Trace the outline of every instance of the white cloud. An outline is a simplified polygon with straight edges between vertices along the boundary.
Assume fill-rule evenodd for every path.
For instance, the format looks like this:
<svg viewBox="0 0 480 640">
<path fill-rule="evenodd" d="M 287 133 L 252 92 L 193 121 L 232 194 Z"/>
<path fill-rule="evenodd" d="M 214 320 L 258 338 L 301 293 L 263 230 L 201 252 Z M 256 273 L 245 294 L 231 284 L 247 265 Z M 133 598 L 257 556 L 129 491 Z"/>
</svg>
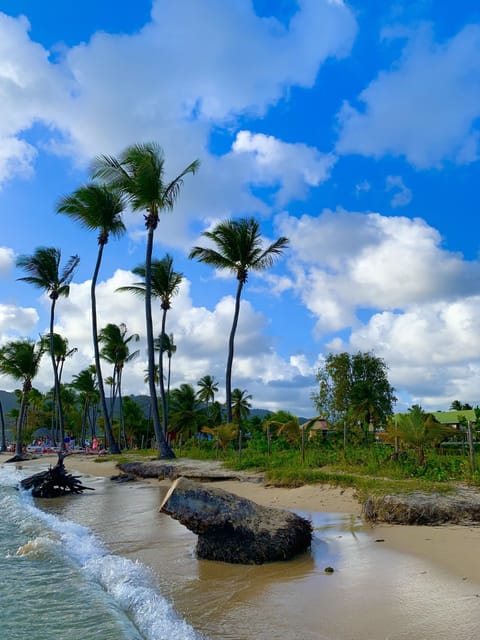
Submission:
<svg viewBox="0 0 480 640">
<path fill-rule="evenodd" d="M 390 70 L 381 72 L 359 95 L 360 108 L 345 102 L 338 116 L 341 129 L 336 151 L 341 154 L 354 153 L 377 157 L 387 154 L 404 157 L 417 168 L 439 167 L 447 160 L 463 164 L 475 161 L 478 157 L 478 131 L 476 122 L 480 114 L 480 25 L 468 25 L 447 42 L 441 44 L 434 42 L 431 29 L 424 25 L 411 37 L 404 50 L 401 59 Z"/>
<path fill-rule="evenodd" d="M 303 144 L 293 144 L 282 142 L 274 137 L 261 134 L 254 134 L 248 131 L 239 131 L 232 147 L 234 154 L 251 154 L 252 159 L 250 180 L 252 184 L 261 185 L 280 185 L 277 197 L 278 204 L 283 204 L 292 198 L 304 196 L 307 188 L 317 186 L 330 177 L 330 172 L 336 161 L 334 154 L 322 154 L 316 149 Z"/>
<path fill-rule="evenodd" d="M 390 203 L 393 208 L 405 206 L 411 202 L 413 196 L 411 190 L 405 185 L 401 176 L 393 176 L 391 175 L 386 178 L 386 192 L 395 191 Z"/>
<path fill-rule="evenodd" d="M 291 256 L 289 265 L 294 275 L 294 289 L 305 305 L 317 317 L 317 331 L 336 331 L 356 324 L 356 309 L 406 309 L 417 303 L 457 298 L 477 292 L 480 273 L 480 265 L 476 262 L 466 262 L 461 255 L 445 251 L 441 246 L 441 238 L 436 230 L 426 224 L 423 220 L 400 217 L 385 217 L 375 213 L 363 214 L 340 210 L 333 212 L 328 210 L 318 217 L 304 216 L 298 219 L 284 214 L 278 218 L 279 228 L 291 241 Z"/>
<path fill-rule="evenodd" d="M 15 258 L 15 253 L 12 248 L 4 247 L 0 247 L 0 277 L 4 277 L 4 276 L 8 275 L 14 264 Z"/>
</svg>

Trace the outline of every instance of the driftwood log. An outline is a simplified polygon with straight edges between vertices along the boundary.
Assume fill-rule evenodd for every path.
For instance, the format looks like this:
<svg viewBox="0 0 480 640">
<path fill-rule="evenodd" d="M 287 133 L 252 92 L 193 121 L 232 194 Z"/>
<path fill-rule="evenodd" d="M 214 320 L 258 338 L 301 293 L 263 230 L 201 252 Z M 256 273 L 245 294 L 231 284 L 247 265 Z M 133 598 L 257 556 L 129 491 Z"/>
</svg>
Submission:
<svg viewBox="0 0 480 640">
<path fill-rule="evenodd" d="M 199 558 L 241 564 L 260 564 L 273 561 L 287 560 L 305 551 L 310 547 L 312 535 L 312 526 L 309 521 L 289 511 L 265 507 L 218 488 L 188 480 L 180 477 L 171 486 L 159 510 L 175 518 L 198 536 L 196 551 Z"/>
<path fill-rule="evenodd" d="M 94 489 L 83 485 L 78 476 L 74 476 L 68 473 L 64 465 L 64 459 L 69 454 L 58 452 L 58 460 L 55 466 L 50 468 L 46 471 L 37 473 L 22 480 L 20 484 L 23 489 L 32 490 L 33 497 L 48 498 L 52 498 L 62 496 L 69 493 L 79 494 L 86 490 L 94 490 Z"/>
<path fill-rule="evenodd" d="M 480 524 L 480 492 L 474 487 L 460 487 L 449 493 L 435 493 L 427 494 L 416 491 L 406 495 L 393 495 L 369 496 L 363 506 L 363 515 L 366 520 L 374 523 L 381 522 L 392 524 L 419 525 L 468 524 L 476 525 Z"/>
</svg>

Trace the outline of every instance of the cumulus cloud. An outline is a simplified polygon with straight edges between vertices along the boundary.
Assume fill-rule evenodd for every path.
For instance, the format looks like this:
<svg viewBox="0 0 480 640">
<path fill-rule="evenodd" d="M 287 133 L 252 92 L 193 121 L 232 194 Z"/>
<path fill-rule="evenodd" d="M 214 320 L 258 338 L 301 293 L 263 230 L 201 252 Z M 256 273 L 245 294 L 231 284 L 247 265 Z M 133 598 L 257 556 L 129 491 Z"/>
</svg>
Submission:
<svg viewBox="0 0 480 640">
<path fill-rule="evenodd" d="M 340 135 L 336 151 L 341 154 L 356 153 L 377 158 L 387 154 L 404 157 L 417 168 L 439 167 L 447 160 L 465 165 L 478 159 L 478 118 L 480 114 L 480 25 L 467 25 L 451 39 L 443 43 L 435 42 L 432 29 L 424 24 L 416 33 L 410 35 L 401 57 L 391 69 L 381 72 L 359 95 L 359 107 L 346 102 L 339 113 Z"/>
<path fill-rule="evenodd" d="M 261 134 L 254 134 L 248 131 L 239 131 L 232 147 L 234 153 L 251 155 L 252 159 L 250 180 L 253 185 L 280 185 L 276 200 L 280 205 L 295 197 L 303 196 L 307 188 L 317 186 L 329 178 L 331 170 L 336 160 L 334 154 L 322 154 L 316 149 L 300 143 L 293 144 L 282 142 L 274 137 Z"/>
<path fill-rule="evenodd" d="M 279 228 L 291 241 L 290 267 L 294 275 L 294 289 L 305 305 L 317 317 L 317 328 L 319 332 L 336 331 L 355 324 L 357 309 L 386 310 L 405 309 L 416 303 L 457 298 L 479 292 L 480 263 L 464 261 L 463 256 L 443 250 L 439 233 L 422 220 L 399 217 L 386 217 L 376 213 L 364 214 L 339 210 L 335 212 L 327 210 L 317 217 L 305 215 L 298 219 L 284 214 L 278 218 Z"/>
</svg>

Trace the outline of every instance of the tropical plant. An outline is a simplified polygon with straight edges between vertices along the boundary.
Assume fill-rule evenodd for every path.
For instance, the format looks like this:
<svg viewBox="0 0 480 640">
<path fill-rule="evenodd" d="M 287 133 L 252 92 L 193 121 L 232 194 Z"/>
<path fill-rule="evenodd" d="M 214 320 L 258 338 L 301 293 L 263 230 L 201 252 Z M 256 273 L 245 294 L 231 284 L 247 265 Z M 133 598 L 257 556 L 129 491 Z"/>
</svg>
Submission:
<svg viewBox="0 0 480 640">
<path fill-rule="evenodd" d="M 451 426 L 443 425 L 437 421 L 433 415 L 423 411 L 421 407 L 417 406 L 405 414 L 397 414 L 395 417 L 396 429 L 388 428 L 383 439 L 387 441 L 392 438 L 398 437 L 405 446 L 416 451 L 418 458 L 418 465 L 421 466 L 425 465 L 426 450 L 439 444 L 455 431 Z"/>
<path fill-rule="evenodd" d="M 16 449 L 16 455 L 22 457 L 22 431 L 25 423 L 28 394 L 32 388 L 32 382 L 38 372 L 42 356 L 44 352 L 41 343 L 37 343 L 27 340 L 18 340 L 9 342 L 0 349 L 0 373 L 12 378 L 17 381 L 22 381 L 21 399 L 19 413 L 17 420 Z"/>
<path fill-rule="evenodd" d="M 170 400 L 171 405 L 170 418 L 170 424 L 171 430 L 177 433 L 185 434 L 188 437 L 197 432 L 201 416 L 201 409 L 194 388 L 190 385 L 185 383 L 172 390 Z"/>
<path fill-rule="evenodd" d="M 102 346 L 100 353 L 101 358 L 113 365 L 113 378 L 110 421 L 113 422 L 113 415 L 115 403 L 117 396 L 119 400 L 119 413 L 120 417 L 119 426 L 119 442 L 120 444 L 122 434 L 125 442 L 123 415 L 122 390 L 122 375 L 125 364 L 129 362 L 139 354 L 139 351 L 130 352 L 129 342 L 133 341 L 138 342 L 140 338 L 138 334 L 134 333 L 127 337 L 127 326 L 123 323 L 117 325 L 113 323 L 109 323 L 99 332 L 99 342 Z"/>
<path fill-rule="evenodd" d="M 226 423 L 228 424 L 219 425 L 213 428 L 207 427 L 203 427 L 200 432 L 213 436 L 217 445 L 221 447 L 223 452 L 226 453 L 228 445 L 235 440 L 238 434 L 238 425 L 234 423 Z"/>
<path fill-rule="evenodd" d="M 53 356 L 55 360 L 58 372 L 58 381 L 60 386 L 61 384 L 64 364 L 67 358 L 71 357 L 79 350 L 76 348 L 69 348 L 68 339 L 57 333 L 53 333 L 53 342 L 49 333 L 41 337 L 41 340 L 45 351 L 47 351 L 51 354 L 51 349 L 53 344 Z M 52 421 L 54 432 L 55 430 L 55 425 L 59 423 L 58 406 L 56 400 L 56 395 L 54 392 L 52 399 Z M 60 437 L 54 436 L 54 440 L 57 441 Z"/>
<path fill-rule="evenodd" d="M 227 422 L 232 422 L 232 392 L 231 381 L 234 352 L 234 342 L 239 316 L 241 295 L 250 270 L 263 271 L 271 267 L 275 259 L 280 256 L 289 243 L 287 238 L 281 237 L 264 249 L 258 222 L 253 218 L 243 218 L 239 220 L 228 220 L 221 222 L 211 231 L 204 231 L 203 236 L 214 243 L 216 248 L 195 246 L 191 251 L 189 257 L 219 269 L 225 269 L 235 274 L 237 285 L 233 320 L 228 343 L 228 354 L 226 368 L 226 400 Z"/>
<path fill-rule="evenodd" d="M 165 182 L 164 172 L 164 153 L 158 144 L 151 142 L 132 145 L 125 149 L 118 158 L 104 155 L 97 159 L 93 168 L 95 177 L 103 180 L 126 197 L 134 211 L 144 211 L 147 234 L 145 269 L 145 307 L 149 378 L 149 388 L 152 407 L 152 415 L 157 442 L 159 457 L 168 458 L 176 457 L 167 442 L 162 430 L 159 416 L 154 373 L 154 339 L 151 301 L 152 293 L 152 258 L 154 233 L 158 225 L 161 211 L 172 210 L 186 175 L 195 173 L 199 166 L 198 159 L 190 164 L 175 178 L 169 182 Z"/>
<path fill-rule="evenodd" d="M 205 375 L 196 383 L 199 388 L 197 395 L 199 401 L 205 403 L 206 407 L 206 414 L 210 420 L 209 403 L 214 402 L 215 394 L 218 390 L 218 382 L 213 376 L 209 375 Z"/>
<path fill-rule="evenodd" d="M 36 249 L 33 255 L 22 255 L 16 260 L 17 267 L 24 269 L 28 275 L 18 279 L 33 285 L 43 290 L 48 294 L 51 301 L 50 316 L 50 353 L 54 377 L 54 387 L 56 400 L 58 408 L 59 423 L 61 438 L 61 447 L 64 448 L 65 428 L 60 389 L 59 367 L 55 357 L 54 340 L 54 327 L 56 302 L 61 297 L 68 297 L 70 290 L 70 284 L 75 270 L 79 262 L 79 257 L 75 255 L 71 256 L 61 270 L 60 265 L 62 251 L 53 247 L 41 247 Z"/>
<path fill-rule="evenodd" d="M 168 361 L 167 384 L 167 399 L 170 394 L 171 372 L 171 363 L 173 355 L 177 352 L 177 347 L 174 341 L 174 337 L 173 333 L 168 334 L 164 334 L 163 337 L 161 346 L 159 346 L 167 355 Z"/>
<path fill-rule="evenodd" d="M 233 388 L 231 396 L 231 408 L 233 420 L 236 424 L 239 424 L 247 418 L 250 412 L 252 396 L 246 392 L 248 390 L 241 390 L 238 388 Z"/>
<path fill-rule="evenodd" d="M 110 422 L 103 383 L 103 379 L 99 352 L 96 295 L 96 288 L 105 246 L 111 236 L 118 237 L 125 233 L 126 229 L 121 217 L 125 207 L 124 202 L 121 195 L 104 185 L 91 183 L 76 190 L 72 195 L 62 198 L 57 206 L 57 213 L 64 213 L 79 223 L 84 228 L 98 232 L 98 251 L 91 284 L 91 310 L 92 334 L 97 381 L 104 419 L 105 429 L 111 453 L 119 453 L 120 449 L 114 437 Z"/>
<path fill-rule="evenodd" d="M 159 351 L 158 370 L 158 375 L 162 407 L 162 422 L 163 432 L 165 436 L 167 432 L 168 418 L 168 408 L 167 399 L 165 391 L 163 367 L 163 354 L 165 349 L 167 336 L 165 331 L 167 313 L 171 306 L 171 301 L 174 296 L 177 295 L 183 278 L 183 274 L 173 270 L 173 259 L 168 253 L 164 258 L 160 260 L 152 260 L 151 269 L 151 295 L 160 299 L 162 312 L 161 331 L 158 341 L 154 341 L 154 350 L 157 345 Z M 118 288 L 117 291 L 130 291 L 145 298 L 146 292 L 146 269 L 144 264 L 133 269 L 133 273 L 143 279 L 131 285 Z"/>
<path fill-rule="evenodd" d="M 71 387 L 79 393 L 83 405 L 82 420 L 81 445 L 85 447 L 85 442 L 87 434 L 87 427 L 89 424 L 89 429 L 92 440 L 96 435 L 96 423 L 99 397 L 98 386 L 98 382 L 96 376 L 96 367 L 91 365 L 72 377 Z"/>
</svg>

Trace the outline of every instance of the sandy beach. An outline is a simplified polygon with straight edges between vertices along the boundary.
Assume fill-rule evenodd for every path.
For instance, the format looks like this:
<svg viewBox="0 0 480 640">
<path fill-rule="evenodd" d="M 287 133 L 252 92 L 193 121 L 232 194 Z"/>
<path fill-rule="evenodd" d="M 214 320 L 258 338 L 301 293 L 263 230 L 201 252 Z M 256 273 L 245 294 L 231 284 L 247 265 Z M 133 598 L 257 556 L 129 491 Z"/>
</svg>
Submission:
<svg viewBox="0 0 480 640">
<path fill-rule="evenodd" d="M 448 525 L 432 527 L 424 526 L 372 525 L 364 523 L 363 530 L 377 540 L 381 540 L 384 545 L 400 552 L 423 558 L 462 578 L 480 582 L 480 527 Z M 302 511 L 308 514 L 325 512 L 361 516 L 361 505 L 355 497 L 355 490 L 321 485 L 307 485 L 291 489 L 266 486 L 260 483 L 232 481 L 219 481 L 214 485 L 263 505 Z M 67 458 L 65 463 L 68 469 L 87 476 L 102 477 L 109 477 L 118 473 L 115 462 L 106 458 L 98 463 L 93 456 L 76 454 Z M 22 463 L 23 467 L 56 463 L 56 455 L 47 455 Z M 169 487 L 171 481 L 144 480 L 152 484 Z"/>
<path fill-rule="evenodd" d="M 66 468 L 96 490 L 74 498 L 41 501 L 43 510 L 91 528 L 114 554 L 139 562 L 153 570 L 160 591 L 188 623 L 210 640 L 401 640 L 470 640 L 480 633 L 480 528 L 451 526 L 433 527 L 371 526 L 362 521 L 360 505 L 352 491 L 320 485 L 283 489 L 246 481 L 219 481 L 217 486 L 265 505 L 291 509 L 310 519 L 315 531 L 311 550 L 291 561 L 254 566 L 233 565 L 196 559 L 195 552 L 196 536 L 173 519 L 159 512 L 159 506 L 171 481 L 146 480 L 117 484 L 104 479 L 119 473 L 115 463 L 107 458 L 98 463 L 92 456 L 74 454 L 65 460 Z M 20 464 L 25 473 L 56 462 L 56 456 L 43 456 Z M 324 573 L 327 566 L 335 567 L 334 575 Z"/>
</svg>

